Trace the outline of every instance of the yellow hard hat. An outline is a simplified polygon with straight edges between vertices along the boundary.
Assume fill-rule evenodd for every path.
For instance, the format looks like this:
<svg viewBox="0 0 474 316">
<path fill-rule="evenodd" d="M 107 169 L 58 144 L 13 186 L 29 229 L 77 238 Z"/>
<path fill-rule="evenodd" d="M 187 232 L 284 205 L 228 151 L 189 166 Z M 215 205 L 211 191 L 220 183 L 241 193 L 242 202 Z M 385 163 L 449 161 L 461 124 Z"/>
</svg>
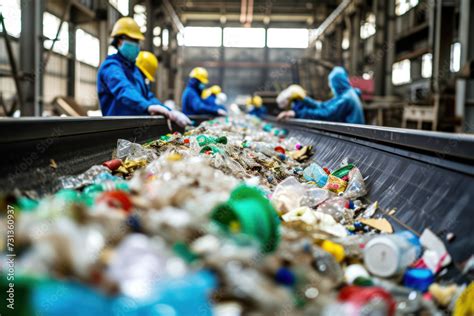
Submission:
<svg viewBox="0 0 474 316">
<path fill-rule="evenodd" d="M 301 86 L 296 84 L 293 84 L 289 86 L 288 89 L 290 92 L 290 99 L 293 100 L 300 100 L 305 98 L 306 96 L 306 92 Z"/>
<path fill-rule="evenodd" d="M 257 95 L 253 97 L 252 102 L 255 107 L 258 107 L 262 106 L 263 102 L 263 101 L 261 97 Z"/>
<path fill-rule="evenodd" d="M 196 78 L 197 79 L 201 82 L 205 84 L 208 84 L 208 73 L 206 69 L 201 67 L 195 67 L 191 72 L 189 76 L 192 78 Z"/>
<path fill-rule="evenodd" d="M 214 85 L 209 88 L 212 94 L 216 95 L 222 92 L 222 90 L 220 86 L 218 85 Z"/>
<path fill-rule="evenodd" d="M 133 39 L 140 40 L 144 40 L 144 37 L 140 30 L 140 28 L 136 22 L 135 21 L 135 20 L 130 17 L 122 17 L 115 23 L 112 30 L 111 37 L 117 37 L 115 36 L 125 35 Z"/>
<path fill-rule="evenodd" d="M 150 52 L 146 51 L 140 51 L 140 52 L 136 60 L 136 65 L 149 80 L 153 82 L 155 81 L 154 76 L 158 67 L 158 61 L 154 54 Z"/>
<path fill-rule="evenodd" d="M 204 89 L 201 94 L 201 98 L 203 99 L 207 99 L 212 93 L 211 88 L 206 88 L 208 89 Z"/>
<path fill-rule="evenodd" d="M 246 100 L 246 104 L 247 106 L 251 106 L 252 104 L 252 97 L 248 97 Z"/>
</svg>

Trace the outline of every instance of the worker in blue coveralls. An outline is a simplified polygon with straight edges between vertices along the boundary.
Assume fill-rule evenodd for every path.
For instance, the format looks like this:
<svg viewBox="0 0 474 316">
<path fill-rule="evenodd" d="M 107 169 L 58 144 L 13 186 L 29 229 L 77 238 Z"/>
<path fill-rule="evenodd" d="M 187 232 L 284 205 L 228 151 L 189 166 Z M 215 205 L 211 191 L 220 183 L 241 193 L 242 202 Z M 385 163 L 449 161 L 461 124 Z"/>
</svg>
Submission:
<svg viewBox="0 0 474 316">
<path fill-rule="evenodd" d="M 201 94 L 201 98 L 207 103 L 211 105 L 215 105 L 219 108 L 223 109 L 225 111 L 226 109 L 224 105 L 227 100 L 227 96 L 222 92 L 222 88 L 218 85 L 214 85 L 204 90 L 203 90 Z"/>
<path fill-rule="evenodd" d="M 330 73 L 328 79 L 330 87 L 334 96 L 332 99 L 325 101 L 317 101 L 307 96 L 301 88 L 302 93 L 297 91 L 291 95 L 293 103 L 292 110 L 281 112 L 277 119 L 299 118 L 347 123 L 360 124 L 365 124 L 364 114 L 362 104 L 359 96 L 359 92 L 351 86 L 348 75 L 345 69 L 341 67 L 335 67 Z"/>
<path fill-rule="evenodd" d="M 135 64 L 136 59 L 140 51 L 140 42 L 144 37 L 137 23 L 131 17 L 123 17 L 116 22 L 113 28 L 111 35 L 113 38 L 112 45 L 119 51 L 115 54 L 109 55 L 102 64 L 98 72 L 97 88 L 100 106 L 103 116 L 125 116 L 148 115 L 162 115 L 182 126 L 188 125 L 191 121 L 181 113 L 170 109 L 163 105 L 154 95 L 150 90 L 145 82 L 145 78 Z"/>
<path fill-rule="evenodd" d="M 201 67 L 195 67 L 191 72 L 189 76 L 190 78 L 182 96 L 182 106 L 183 112 L 187 115 L 212 115 L 214 116 L 221 115 L 223 116 L 228 114 L 221 106 L 220 108 L 216 103 L 212 104 L 205 101 L 202 97 L 202 93 L 209 81 L 208 78 L 208 73 L 206 69 Z"/>
<path fill-rule="evenodd" d="M 257 95 L 252 98 L 248 97 L 247 102 L 248 114 L 253 115 L 260 118 L 264 118 L 262 117 L 267 114 L 267 110 L 265 106 L 261 97 Z"/>
</svg>

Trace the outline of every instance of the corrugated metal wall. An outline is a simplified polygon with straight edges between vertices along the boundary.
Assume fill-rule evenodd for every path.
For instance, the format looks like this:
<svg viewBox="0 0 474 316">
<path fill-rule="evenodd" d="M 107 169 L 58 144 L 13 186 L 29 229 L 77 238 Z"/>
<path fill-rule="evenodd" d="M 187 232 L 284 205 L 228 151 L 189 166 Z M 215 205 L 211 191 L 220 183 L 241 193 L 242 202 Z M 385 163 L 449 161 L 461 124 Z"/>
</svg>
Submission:
<svg viewBox="0 0 474 316">
<path fill-rule="evenodd" d="M 46 66 L 46 69 L 44 77 L 44 103 L 47 104 L 52 102 L 55 97 L 60 96 L 67 96 L 67 59 L 63 56 L 53 53 L 52 53 L 48 63 Z"/>
<path fill-rule="evenodd" d="M 76 65 L 77 78 L 76 83 L 77 84 L 76 91 L 76 101 L 80 104 L 89 107 L 98 107 L 98 101 L 96 84 L 97 80 L 97 68 L 80 62 Z"/>
<path fill-rule="evenodd" d="M 51 103 L 56 96 L 67 96 L 67 83 L 68 79 L 67 68 L 67 57 L 53 52 L 46 67 L 44 77 L 44 100 L 45 104 Z M 77 78 L 76 83 L 76 101 L 80 104 L 89 107 L 97 108 L 98 104 L 96 85 L 97 68 L 78 62 L 76 66 L 76 74 Z M 0 76 L 0 91 L 3 95 L 4 99 L 8 100 L 16 95 L 16 90 L 13 78 L 9 77 Z M 10 66 L 4 40 L 0 37 L 0 72 L 5 73 L 10 73 Z M 14 38 L 11 42 L 18 66 L 19 61 L 18 40 Z"/>
<path fill-rule="evenodd" d="M 9 77 L 0 76 L 0 91 L 5 99 L 9 99 L 13 97 L 16 93 L 16 91 L 13 79 Z M 0 72 L 4 73 L 8 73 L 11 71 L 6 48 L 5 42 L 2 37 L 0 40 Z M 18 58 L 19 54 L 18 49 L 18 44 L 15 42 L 12 43 L 12 48 L 16 57 L 16 61 L 18 62 Z"/>
</svg>

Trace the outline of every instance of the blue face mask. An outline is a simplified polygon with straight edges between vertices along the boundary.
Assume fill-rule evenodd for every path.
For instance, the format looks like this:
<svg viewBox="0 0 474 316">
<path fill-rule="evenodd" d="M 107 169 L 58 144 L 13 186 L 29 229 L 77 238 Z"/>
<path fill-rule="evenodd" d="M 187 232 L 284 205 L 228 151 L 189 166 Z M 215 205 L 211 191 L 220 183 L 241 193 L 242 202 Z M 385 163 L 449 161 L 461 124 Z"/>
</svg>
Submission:
<svg viewBox="0 0 474 316">
<path fill-rule="evenodd" d="M 140 51 L 140 47 L 138 43 L 130 41 L 124 40 L 118 49 L 121 54 L 122 55 L 128 60 L 133 63 L 134 63 Z"/>
<path fill-rule="evenodd" d="M 200 90 L 204 90 L 206 87 L 207 86 L 203 83 L 199 83 L 199 88 Z"/>
</svg>

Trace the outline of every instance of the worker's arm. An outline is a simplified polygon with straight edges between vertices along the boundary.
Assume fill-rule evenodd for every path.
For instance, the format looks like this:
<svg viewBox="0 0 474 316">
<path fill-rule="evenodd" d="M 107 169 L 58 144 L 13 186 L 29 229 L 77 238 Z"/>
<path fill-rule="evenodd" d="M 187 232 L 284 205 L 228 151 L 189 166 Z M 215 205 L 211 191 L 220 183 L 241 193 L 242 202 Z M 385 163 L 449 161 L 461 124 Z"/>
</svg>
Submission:
<svg viewBox="0 0 474 316">
<path fill-rule="evenodd" d="M 321 120 L 337 121 L 343 116 L 346 111 L 346 107 L 347 103 L 344 99 L 339 98 L 335 98 L 325 102 L 319 102 L 317 107 L 303 107 L 295 110 L 295 117 L 298 118 Z"/>
<path fill-rule="evenodd" d="M 148 106 L 155 104 L 152 100 L 148 100 L 142 96 L 140 92 L 134 87 L 130 83 L 121 66 L 115 63 L 110 63 L 102 72 L 102 80 L 109 90 L 116 98 L 120 104 L 138 115 L 148 114 Z"/>
<path fill-rule="evenodd" d="M 293 101 L 292 108 L 295 112 L 297 112 L 305 108 L 314 109 L 319 108 L 322 103 L 322 102 L 315 100 L 309 97 L 305 97 L 304 99 L 296 100 Z"/>
<path fill-rule="evenodd" d="M 195 112 L 205 114 L 203 113 L 208 113 L 214 115 L 218 115 L 218 113 L 219 107 L 207 103 L 203 100 L 200 97 L 196 92 L 192 91 L 191 100 L 191 107 Z"/>
</svg>

